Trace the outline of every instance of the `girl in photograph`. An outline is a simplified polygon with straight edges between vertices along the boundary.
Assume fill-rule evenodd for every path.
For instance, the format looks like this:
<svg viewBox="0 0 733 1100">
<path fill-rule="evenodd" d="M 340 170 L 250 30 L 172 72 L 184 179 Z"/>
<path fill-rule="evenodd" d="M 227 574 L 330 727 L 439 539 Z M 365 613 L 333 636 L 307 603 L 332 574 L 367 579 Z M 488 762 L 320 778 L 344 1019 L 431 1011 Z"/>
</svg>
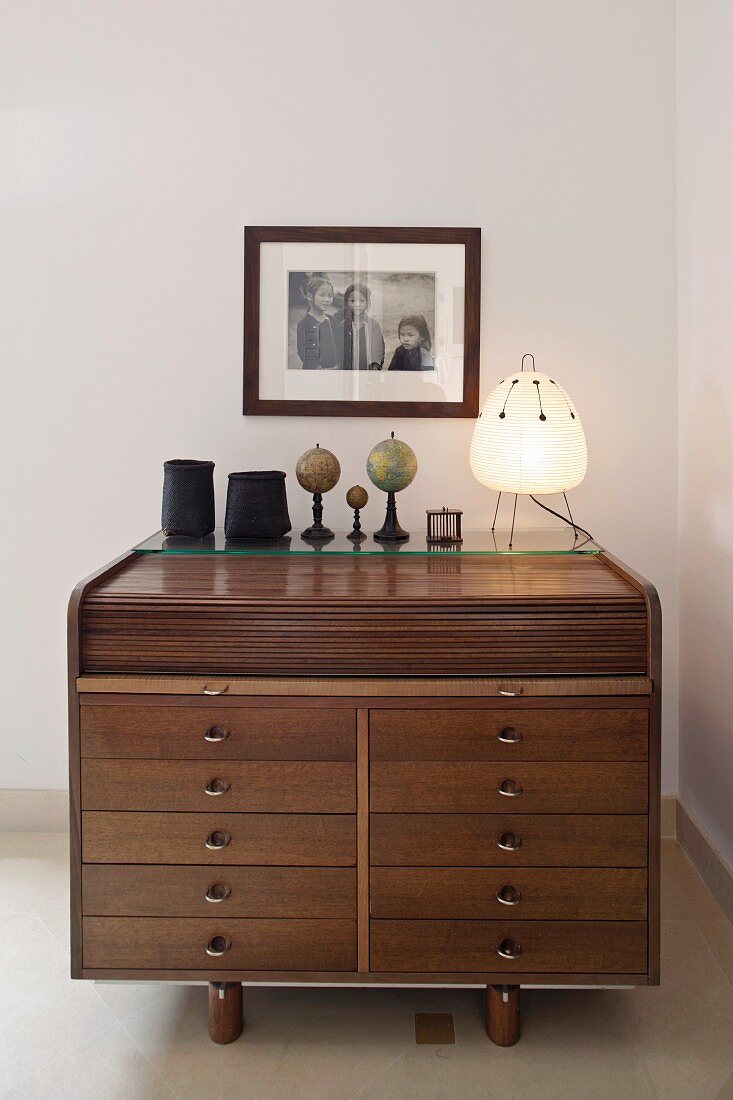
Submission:
<svg viewBox="0 0 733 1100">
<path fill-rule="evenodd" d="M 369 315 L 371 304 L 371 294 L 369 288 L 363 283 L 349 285 L 344 294 L 344 314 L 340 329 L 343 369 L 348 370 L 382 370 L 385 354 L 385 345 L 381 327 L 377 321 Z"/>
<path fill-rule="evenodd" d="M 328 277 L 315 275 L 310 277 L 305 289 L 306 313 L 298 323 L 296 333 L 297 351 L 303 365 L 303 369 L 335 369 L 339 364 L 338 322 L 326 311 L 334 304 L 334 288 Z"/>
<path fill-rule="evenodd" d="M 435 370 L 435 361 L 430 352 L 431 346 L 431 338 L 427 323 L 424 316 L 419 314 L 404 316 L 400 322 L 398 328 L 399 345 L 396 349 L 389 366 L 388 370 L 415 371 L 426 371 Z"/>
</svg>

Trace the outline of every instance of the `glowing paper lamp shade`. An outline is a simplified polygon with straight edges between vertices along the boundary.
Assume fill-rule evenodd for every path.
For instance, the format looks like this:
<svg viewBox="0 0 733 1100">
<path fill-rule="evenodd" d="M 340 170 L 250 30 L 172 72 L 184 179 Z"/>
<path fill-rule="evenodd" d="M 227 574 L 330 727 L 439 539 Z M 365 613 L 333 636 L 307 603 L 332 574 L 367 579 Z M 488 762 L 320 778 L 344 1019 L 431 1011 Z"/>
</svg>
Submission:
<svg viewBox="0 0 733 1100">
<path fill-rule="evenodd" d="M 470 463 L 473 474 L 479 482 L 495 490 L 513 494 L 550 494 L 563 492 L 577 486 L 584 478 L 587 467 L 586 440 L 579 416 L 567 392 L 555 381 L 545 374 L 533 370 L 521 371 L 502 380 L 485 401 L 474 429 L 470 451 Z"/>
</svg>

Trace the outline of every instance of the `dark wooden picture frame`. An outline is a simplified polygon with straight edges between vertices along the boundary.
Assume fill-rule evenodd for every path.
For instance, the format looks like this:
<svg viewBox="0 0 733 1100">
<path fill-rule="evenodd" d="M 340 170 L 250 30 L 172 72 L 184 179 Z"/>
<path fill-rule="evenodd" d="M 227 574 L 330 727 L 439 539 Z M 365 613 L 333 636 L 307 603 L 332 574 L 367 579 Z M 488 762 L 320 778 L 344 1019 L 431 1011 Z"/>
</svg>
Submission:
<svg viewBox="0 0 733 1100">
<path fill-rule="evenodd" d="M 475 228 L 290 227 L 244 227 L 244 391 L 243 414 L 248 415 L 290 415 L 461 418 L 472 418 L 478 416 L 480 335 L 481 229 Z M 464 245 L 465 251 L 465 291 L 463 341 L 463 392 L 461 401 L 294 400 L 260 398 L 260 318 L 261 288 L 260 245 L 265 242 L 286 243 L 331 243 Z"/>
</svg>

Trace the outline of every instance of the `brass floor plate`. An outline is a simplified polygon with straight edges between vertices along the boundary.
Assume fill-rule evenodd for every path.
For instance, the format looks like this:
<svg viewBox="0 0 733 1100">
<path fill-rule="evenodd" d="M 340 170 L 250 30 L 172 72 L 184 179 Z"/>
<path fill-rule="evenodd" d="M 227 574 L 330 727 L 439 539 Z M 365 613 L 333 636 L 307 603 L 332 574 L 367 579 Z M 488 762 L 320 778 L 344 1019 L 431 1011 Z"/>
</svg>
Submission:
<svg viewBox="0 0 733 1100">
<path fill-rule="evenodd" d="M 415 1036 L 417 1044 L 426 1045 L 448 1045 L 455 1044 L 455 1036 L 453 1015 L 449 1013 L 416 1013 L 415 1018 Z"/>
</svg>

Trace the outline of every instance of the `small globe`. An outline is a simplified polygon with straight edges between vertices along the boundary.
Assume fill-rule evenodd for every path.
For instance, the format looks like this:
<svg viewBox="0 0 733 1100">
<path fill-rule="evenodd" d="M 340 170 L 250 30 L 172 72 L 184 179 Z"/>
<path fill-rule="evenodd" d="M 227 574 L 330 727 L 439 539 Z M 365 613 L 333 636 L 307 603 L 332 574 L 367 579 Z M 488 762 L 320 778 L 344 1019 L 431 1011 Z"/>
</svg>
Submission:
<svg viewBox="0 0 733 1100">
<path fill-rule="evenodd" d="M 417 459 L 412 449 L 402 441 L 392 438 L 379 443 L 373 448 L 368 457 L 366 466 L 368 475 L 373 484 L 384 492 L 398 492 L 409 486 L 416 476 L 418 466 Z"/>
<path fill-rule="evenodd" d="M 341 470 L 339 462 L 333 453 L 317 445 L 303 453 L 298 460 L 296 466 L 296 476 L 300 485 L 309 493 L 325 493 L 331 490 L 337 483 L 340 477 Z"/>
<path fill-rule="evenodd" d="M 366 489 L 359 485 L 355 485 L 348 490 L 346 494 L 346 501 L 350 508 L 357 509 L 363 509 L 368 501 L 368 494 Z"/>
</svg>

